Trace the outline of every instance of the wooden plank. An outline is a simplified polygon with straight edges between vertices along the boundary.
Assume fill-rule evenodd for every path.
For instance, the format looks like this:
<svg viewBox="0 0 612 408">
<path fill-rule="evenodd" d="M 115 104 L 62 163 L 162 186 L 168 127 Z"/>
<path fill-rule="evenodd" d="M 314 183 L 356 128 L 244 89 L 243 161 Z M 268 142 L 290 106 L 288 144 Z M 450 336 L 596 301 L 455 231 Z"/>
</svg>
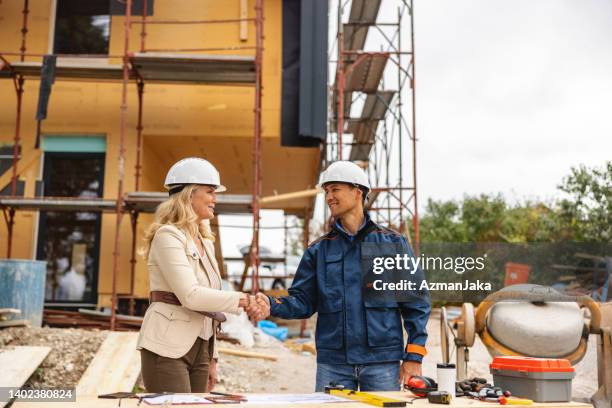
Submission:
<svg viewBox="0 0 612 408">
<path fill-rule="evenodd" d="M 7 314 L 21 314 L 21 310 L 20 309 L 10 308 L 0 308 L 0 315 Z"/>
<path fill-rule="evenodd" d="M 28 379 L 47 356 L 52 349 L 48 347 L 18 346 L 16 347 L 7 347 L 0 350 L 0 367 L 3 367 L 0 371 L 0 384 L 4 387 L 21 387 Z M 0 402 L 0 408 L 4 407 L 8 403 L 4 402 Z"/>
<path fill-rule="evenodd" d="M 243 41 L 247 41 L 248 39 L 248 21 L 241 21 L 240 24 L 240 40 Z M 246 0 L 240 0 L 240 19 L 244 19 L 248 18 L 248 1 Z"/>
<path fill-rule="evenodd" d="M 277 357 L 273 355 L 266 354 L 246 351 L 234 349 L 218 348 L 219 353 L 241 357 L 252 358 L 257 358 L 272 361 L 277 361 Z"/>
<path fill-rule="evenodd" d="M 6 327 L 23 326 L 27 326 L 31 323 L 30 322 L 29 320 L 25 320 L 21 319 L 23 320 L 8 320 L 0 321 L 0 328 Z"/>
<path fill-rule="evenodd" d="M 78 396 L 96 395 L 122 391 L 131 392 L 135 384 L 140 371 L 140 353 L 136 348 L 138 333 L 134 332 L 110 332 L 77 385 L 76 390 Z"/>
</svg>

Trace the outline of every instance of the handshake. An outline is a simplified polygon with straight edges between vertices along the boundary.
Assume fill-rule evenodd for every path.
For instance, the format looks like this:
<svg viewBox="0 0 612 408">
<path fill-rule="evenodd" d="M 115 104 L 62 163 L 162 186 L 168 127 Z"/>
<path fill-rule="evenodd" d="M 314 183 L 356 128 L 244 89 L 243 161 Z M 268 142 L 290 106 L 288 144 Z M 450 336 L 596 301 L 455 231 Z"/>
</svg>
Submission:
<svg viewBox="0 0 612 408">
<path fill-rule="evenodd" d="M 267 318 L 270 314 L 270 302 L 267 296 L 260 292 L 255 295 L 244 294 L 241 298 L 238 306 L 244 308 L 250 319 L 256 322 Z"/>
</svg>

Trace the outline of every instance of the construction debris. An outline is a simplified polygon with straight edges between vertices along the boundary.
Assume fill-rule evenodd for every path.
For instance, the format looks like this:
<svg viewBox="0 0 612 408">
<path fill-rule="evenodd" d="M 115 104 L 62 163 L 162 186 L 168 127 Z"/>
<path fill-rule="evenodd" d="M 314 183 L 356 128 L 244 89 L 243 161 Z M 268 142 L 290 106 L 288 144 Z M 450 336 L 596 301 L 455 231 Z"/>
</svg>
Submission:
<svg viewBox="0 0 612 408">
<path fill-rule="evenodd" d="M 222 354 L 227 354 L 241 357 L 250 358 L 255 358 L 267 360 L 272 361 L 277 361 L 277 357 L 273 355 L 266 354 L 254 352 L 223 348 L 219 348 L 218 351 Z"/>
<path fill-rule="evenodd" d="M 316 348 L 313 341 L 310 339 L 290 339 L 286 341 L 285 340 L 284 345 L 293 351 L 299 353 L 308 353 L 316 355 Z"/>
<path fill-rule="evenodd" d="M 100 330 L 110 330 L 110 313 L 99 312 L 80 308 L 78 312 L 60 310 L 44 309 L 43 314 L 43 325 L 54 327 L 67 327 L 90 328 L 96 328 Z M 116 315 L 116 331 L 139 331 L 142 322 L 142 318 L 133 316 L 123 315 Z"/>
</svg>

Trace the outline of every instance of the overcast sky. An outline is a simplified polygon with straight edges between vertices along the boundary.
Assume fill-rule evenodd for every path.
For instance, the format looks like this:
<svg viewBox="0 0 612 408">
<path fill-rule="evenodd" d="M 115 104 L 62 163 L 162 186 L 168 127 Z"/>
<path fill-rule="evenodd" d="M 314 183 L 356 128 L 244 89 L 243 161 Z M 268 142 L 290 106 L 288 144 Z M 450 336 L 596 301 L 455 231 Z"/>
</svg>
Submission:
<svg viewBox="0 0 612 408">
<path fill-rule="evenodd" d="M 471 0 L 458 2 L 453 0 L 417 0 L 415 4 L 416 31 L 418 168 L 419 193 L 422 204 L 428 198 L 443 199 L 460 198 L 465 194 L 502 192 L 510 199 L 551 198 L 559 194 L 556 187 L 574 165 L 602 166 L 612 156 L 612 2 L 608 0 L 517 0 L 513 1 Z"/>
<path fill-rule="evenodd" d="M 575 165 L 601 166 L 612 157 L 612 0 L 415 0 L 415 26 L 417 93 L 418 177 L 419 198 L 422 208 L 428 199 L 461 199 L 465 194 L 502 193 L 511 201 L 536 198 L 548 200 L 558 196 L 557 186 Z M 223 233 L 224 253 L 234 253 L 239 243 L 249 243 L 250 230 Z M 397 14 L 398 0 L 383 0 L 378 21 L 392 21 Z M 281 252 L 283 239 L 280 231 L 267 231 L 261 243 Z M 330 43 L 333 47 L 336 0 L 330 2 Z M 264 213 L 263 225 L 282 225 L 282 216 Z M 367 48 L 378 51 L 375 38 L 369 38 Z M 232 224 L 250 222 L 232 217 Z"/>
</svg>

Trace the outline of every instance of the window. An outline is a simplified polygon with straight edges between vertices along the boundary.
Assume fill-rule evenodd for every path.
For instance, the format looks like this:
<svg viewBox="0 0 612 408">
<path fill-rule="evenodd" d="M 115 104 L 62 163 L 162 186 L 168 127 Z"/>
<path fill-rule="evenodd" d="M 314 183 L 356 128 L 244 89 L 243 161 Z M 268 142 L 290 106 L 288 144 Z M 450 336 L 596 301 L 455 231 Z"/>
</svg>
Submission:
<svg viewBox="0 0 612 408">
<path fill-rule="evenodd" d="M 107 55 L 109 50 L 110 21 L 110 0 L 57 0 L 55 31 L 54 36 L 54 54 L 78 54 Z"/>
</svg>

